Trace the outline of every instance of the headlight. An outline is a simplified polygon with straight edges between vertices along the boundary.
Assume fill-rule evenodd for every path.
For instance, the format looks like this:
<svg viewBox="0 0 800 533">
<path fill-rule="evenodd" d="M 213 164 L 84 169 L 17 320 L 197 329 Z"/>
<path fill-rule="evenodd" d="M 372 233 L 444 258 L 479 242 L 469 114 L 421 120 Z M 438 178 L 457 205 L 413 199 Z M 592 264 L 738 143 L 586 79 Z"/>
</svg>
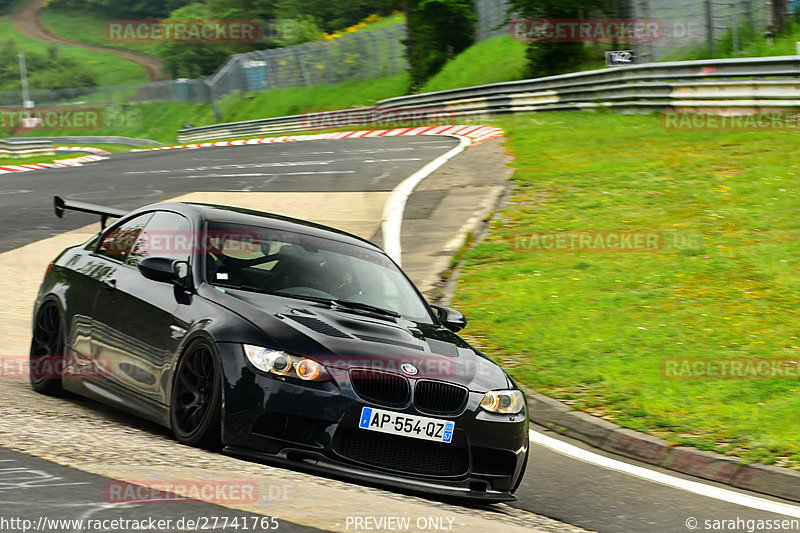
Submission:
<svg viewBox="0 0 800 533">
<path fill-rule="evenodd" d="M 504 414 L 516 414 L 522 411 L 524 407 L 524 397 L 522 392 L 518 390 L 500 390 L 498 391 L 490 391 L 486 393 L 481 403 L 483 409 L 493 413 Z"/>
<path fill-rule="evenodd" d="M 277 375 L 293 377 L 308 381 L 324 381 L 330 379 L 330 375 L 322 364 L 308 358 L 295 356 L 279 350 L 272 350 L 267 348 L 244 344 L 244 351 L 249 361 L 259 370 Z"/>
</svg>

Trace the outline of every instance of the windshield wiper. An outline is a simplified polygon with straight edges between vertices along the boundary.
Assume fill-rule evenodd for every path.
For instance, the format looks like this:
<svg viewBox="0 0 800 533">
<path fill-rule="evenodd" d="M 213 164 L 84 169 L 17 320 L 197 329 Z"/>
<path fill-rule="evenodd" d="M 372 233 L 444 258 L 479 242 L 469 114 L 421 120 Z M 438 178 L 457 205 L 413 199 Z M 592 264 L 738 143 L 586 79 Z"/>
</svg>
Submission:
<svg viewBox="0 0 800 533">
<path fill-rule="evenodd" d="M 401 313 L 364 303 L 343 300 L 339 299 L 296 294 L 294 293 L 278 291 L 270 291 L 248 285 L 237 285 L 220 283 L 216 283 L 216 285 L 228 288 L 244 290 L 285 297 L 310 301 L 325 304 L 334 309 L 338 307 L 350 310 L 355 310 L 366 311 L 396 318 L 401 317 Z"/>
<path fill-rule="evenodd" d="M 331 300 L 337 306 L 354 309 L 368 311 L 393 317 L 401 317 L 401 314 L 394 311 L 363 303 L 343 300 Z"/>
<path fill-rule="evenodd" d="M 333 304 L 337 300 L 330 298 L 320 297 L 277 291 L 272 291 L 246 284 L 236 285 L 221 284 L 217 283 L 218 285 L 230 288 L 261 293 L 264 294 L 285 297 L 295 299 L 300 299 L 325 304 L 329 306 Z"/>
<path fill-rule="evenodd" d="M 321 297 L 305 295 L 301 295 L 287 292 L 276 291 L 270 293 L 273 294 L 307 300 L 330 305 L 334 309 L 340 307 L 350 310 L 362 310 L 393 317 L 400 317 L 401 313 L 364 303 L 332 298 Z"/>
</svg>

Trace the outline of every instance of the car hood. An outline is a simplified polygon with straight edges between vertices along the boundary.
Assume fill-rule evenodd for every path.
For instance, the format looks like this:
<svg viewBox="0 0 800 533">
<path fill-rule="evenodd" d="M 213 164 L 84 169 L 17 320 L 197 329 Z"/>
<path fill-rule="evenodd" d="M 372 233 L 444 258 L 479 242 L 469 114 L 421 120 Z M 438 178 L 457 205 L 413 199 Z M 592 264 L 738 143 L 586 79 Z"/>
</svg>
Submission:
<svg viewBox="0 0 800 533">
<path fill-rule="evenodd" d="M 287 297 L 230 289 L 222 291 L 205 285 L 201 295 L 246 318 L 265 334 L 267 347 L 284 350 L 292 354 L 310 357 L 322 363 L 330 369 L 343 370 L 354 368 L 365 368 L 403 374 L 410 377 L 434 379 L 456 383 L 475 391 L 508 388 L 511 384 L 501 368 L 454 333 L 443 326 L 416 322 L 401 318 L 384 317 L 367 312 L 331 309 L 326 305 Z M 417 374 L 410 374 L 401 368 L 410 363 L 417 370 Z M 255 342 L 243 338 L 242 342 Z"/>
</svg>

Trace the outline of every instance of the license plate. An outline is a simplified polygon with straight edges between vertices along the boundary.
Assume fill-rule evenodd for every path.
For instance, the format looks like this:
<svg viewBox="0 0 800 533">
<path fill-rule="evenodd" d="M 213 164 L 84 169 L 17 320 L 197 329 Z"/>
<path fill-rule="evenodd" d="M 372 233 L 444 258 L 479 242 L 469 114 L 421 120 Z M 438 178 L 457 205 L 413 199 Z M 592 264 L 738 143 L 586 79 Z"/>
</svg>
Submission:
<svg viewBox="0 0 800 533">
<path fill-rule="evenodd" d="M 451 443 L 454 430 L 454 422 L 432 418 L 393 412 L 364 406 L 362 410 L 359 427 L 363 429 L 445 443 Z"/>
</svg>

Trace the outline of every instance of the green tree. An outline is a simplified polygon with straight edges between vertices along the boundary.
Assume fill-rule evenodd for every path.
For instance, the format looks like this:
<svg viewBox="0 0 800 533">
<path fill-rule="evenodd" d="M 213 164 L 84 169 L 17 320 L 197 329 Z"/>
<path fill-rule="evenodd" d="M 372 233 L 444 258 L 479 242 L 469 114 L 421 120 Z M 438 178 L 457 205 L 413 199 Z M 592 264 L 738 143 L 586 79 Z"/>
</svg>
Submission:
<svg viewBox="0 0 800 533">
<path fill-rule="evenodd" d="M 157 47 L 157 55 L 162 58 L 166 67 L 175 78 L 199 78 L 213 74 L 231 53 L 230 47 L 222 43 L 196 43 L 174 42 L 160 42 Z M 178 9 L 171 13 L 168 20 L 208 20 L 214 18 L 205 5 L 195 3 Z"/>
<path fill-rule="evenodd" d="M 535 41 L 528 44 L 526 55 L 528 62 L 528 76 L 537 77 L 573 72 L 589 58 L 589 52 L 583 42 L 551 42 Z M 613 9 L 619 7 L 619 2 L 612 0 L 510 0 L 509 11 L 519 18 L 575 19 L 588 17 L 592 15 L 606 16 L 611 13 Z"/>
<path fill-rule="evenodd" d="M 418 88 L 441 69 L 447 60 L 462 52 L 474 42 L 476 18 L 471 0 L 409 0 L 405 6 L 408 32 L 406 53 L 409 63 L 413 90 Z"/>
</svg>

